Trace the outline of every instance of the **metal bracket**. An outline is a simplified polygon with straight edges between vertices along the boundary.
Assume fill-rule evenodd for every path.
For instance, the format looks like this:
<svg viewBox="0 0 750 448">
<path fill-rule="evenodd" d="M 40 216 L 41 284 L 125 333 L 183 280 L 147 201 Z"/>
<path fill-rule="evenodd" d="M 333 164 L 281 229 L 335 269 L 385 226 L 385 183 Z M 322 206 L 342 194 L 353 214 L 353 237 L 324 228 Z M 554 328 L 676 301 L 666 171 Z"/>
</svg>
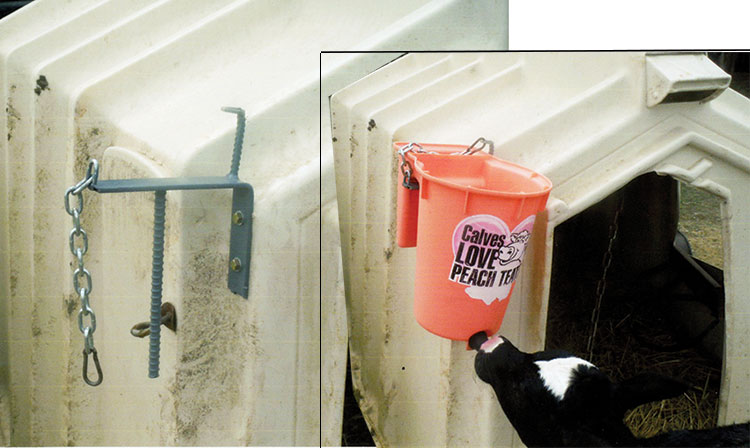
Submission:
<svg viewBox="0 0 750 448">
<path fill-rule="evenodd" d="M 100 193 L 142 192 L 146 191 L 163 192 L 170 190 L 188 190 L 233 189 L 231 220 L 230 243 L 228 274 L 228 286 L 231 291 L 247 299 L 249 292 L 250 255 L 252 236 L 252 215 L 254 204 L 254 194 L 252 186 L 238 179 L 238 172 L 245 126 L 245 113 L 243 109 L 226 107 L 222 111 L 237 114 L 237 124 L 231 168 L 229 173 L 225 176 L 142 179 L 95 180 L 89 188 Z"/>
</svg>

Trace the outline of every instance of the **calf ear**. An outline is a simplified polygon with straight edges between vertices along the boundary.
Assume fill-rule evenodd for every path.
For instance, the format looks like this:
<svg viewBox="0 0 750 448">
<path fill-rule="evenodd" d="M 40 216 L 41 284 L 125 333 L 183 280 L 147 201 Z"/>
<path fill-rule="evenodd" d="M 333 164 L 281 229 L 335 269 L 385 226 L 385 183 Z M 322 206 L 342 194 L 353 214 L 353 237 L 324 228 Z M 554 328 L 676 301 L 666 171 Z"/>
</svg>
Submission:
<svg viewBox="0 0 750 448">
<path fill-rule="evenodd" d="M 645 403 L 661 400 L 678 396 L 688 390 L 689 386 L 681 382 L 668 377 L 653 373 L 643 373 L 623 381 L 615 386 L 615 400 L 622 412 L 628 410 Z"/>
</svg>

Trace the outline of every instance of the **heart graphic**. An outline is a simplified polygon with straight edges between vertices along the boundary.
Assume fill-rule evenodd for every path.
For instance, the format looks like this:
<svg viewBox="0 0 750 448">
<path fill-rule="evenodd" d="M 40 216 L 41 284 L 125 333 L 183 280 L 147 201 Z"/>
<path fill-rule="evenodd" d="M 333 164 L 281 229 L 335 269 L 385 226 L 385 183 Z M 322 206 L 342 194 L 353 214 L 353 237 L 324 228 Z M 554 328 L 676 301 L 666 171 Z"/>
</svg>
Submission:
<svg viewBox="0 0 750 448">
<path fill-rule="evenodd" d="M 521 265 L 534 223 L 535 215 L 531 215 L 521 222 L 511 231 L 505 222 L 496 216 L 483 214 L 470 216 L 461 221 L 454 230 L 452 244 L 454 258 L 448 280 L 468 286 L 464 291 L 473 299 L 481 300 L 488 306 L 495 300 L 502 301 L 508 297 Z"/>
</svg>

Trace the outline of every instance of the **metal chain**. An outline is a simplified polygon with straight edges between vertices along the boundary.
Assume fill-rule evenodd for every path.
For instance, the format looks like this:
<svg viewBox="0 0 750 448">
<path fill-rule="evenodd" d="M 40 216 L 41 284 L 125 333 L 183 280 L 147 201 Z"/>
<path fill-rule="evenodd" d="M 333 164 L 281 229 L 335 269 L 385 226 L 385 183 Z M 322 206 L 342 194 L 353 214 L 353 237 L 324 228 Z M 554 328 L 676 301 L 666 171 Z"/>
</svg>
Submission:
<svg viewBox="0 0 750 448">
<path fill-rule="evenodd" d="M 411 165 L 406 159 L 406 153 L 411 152 L 429 154 L 440 154 L 436 152 L 424 150 L 422 146 L 416 143 L 409 143 L 399 150 L 398 153 L 401 157 L 400 169 L 403 177 L 402 186 L 408 189 L 413 190 L 419 189 L 419 184 L 411 178 L 413 172 Z M 485 146 L 489 146 L 488 151 L 489 154 L 494 154 L 494 143 L 481 137 L 464 150 L 451 153 L 448 155 L 471 155 L 485 148 Z"/>
<path fill-rule="evenodd" d="M 620 198 L 611 224 L 609 227 L 609 236 L 608 245 L 602 260 L 602 275 L 597 284 L 596 293 L 596 300 L 594 309 L 592 310 L 591 321 L 591 330 L 588 338 L 587 345 L 588 359 L 592 361 L 595 338 L 597 331 L 601 311 L 601 307 L 607 284 L 607 275 L 612 262 L 612 254 L 614 243 L 618 235 L 619 223 L 619 218 L 623 208 L 624 198 L 624 193 Z"/>
<path fill-rule="evenodd" d="M 84 338 L 83 361 L 83 379 L 88 385 L 95 386 L 101 384 L 103 378 L 97 352 L 94 346 L 93 335 L 96 329 L 96 316 L 90 305 L 89 296 L 92 289 L 92 280 L 90 272 L 85 268 L 83 256 L 88 252 L 88 237 L 86 232 L 81 226 L 80 220 L 83 209 L 83 200 L 82 191 L 96 182 L 98 175 L 98 160 L 92 159 L 89 163 L 86 175 L 81 181 L 66 190 L 65 197 L 65 210 L 72 217 L 74 226 L 69 235 L 69 247 L 72 254 L 76 257 L 77 267 L 73 273 L 73 286 L 81 301 L 81 307 L 78 314 L 78 327 Z M 92 353 L 98 377 L 94 382 L 88 378 L 88 357 Z M 72 209 L 70 203 L 71 194 L 77 199 L 77 204 Z M 84 326 L 84 318 L 88 318 L 89 322 Z M 84 283 L 80 284 L 83 278 Z"/>
</svg>

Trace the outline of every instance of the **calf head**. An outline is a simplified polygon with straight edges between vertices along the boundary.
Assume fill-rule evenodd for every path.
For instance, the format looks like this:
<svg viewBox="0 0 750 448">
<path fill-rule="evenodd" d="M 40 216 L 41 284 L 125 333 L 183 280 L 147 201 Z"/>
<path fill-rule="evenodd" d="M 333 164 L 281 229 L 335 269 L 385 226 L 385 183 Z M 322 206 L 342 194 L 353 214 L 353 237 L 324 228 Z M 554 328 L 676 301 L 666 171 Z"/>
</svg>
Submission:
<svg viewBox="0 0 750 448">
<path fill-rule="evenodd" d="M 614 383 L 593 364 L 564 351 L 551 350 L 534 353 L 523 353 L 503 336 L 495 336 L 488 339 L 484 337 L 472 338 L 470 345 L 478 351 L 475 360 L 475 370 L 480 379 L 492 386 L 503 410 L 526 446 L 633 446 L 637 441 L 622 421 L 626 410 L 647 402 L 677 396 L 688 388 L 683 384 L 655 374 L 643 374 L 620 383 Z"/>
</svg>

